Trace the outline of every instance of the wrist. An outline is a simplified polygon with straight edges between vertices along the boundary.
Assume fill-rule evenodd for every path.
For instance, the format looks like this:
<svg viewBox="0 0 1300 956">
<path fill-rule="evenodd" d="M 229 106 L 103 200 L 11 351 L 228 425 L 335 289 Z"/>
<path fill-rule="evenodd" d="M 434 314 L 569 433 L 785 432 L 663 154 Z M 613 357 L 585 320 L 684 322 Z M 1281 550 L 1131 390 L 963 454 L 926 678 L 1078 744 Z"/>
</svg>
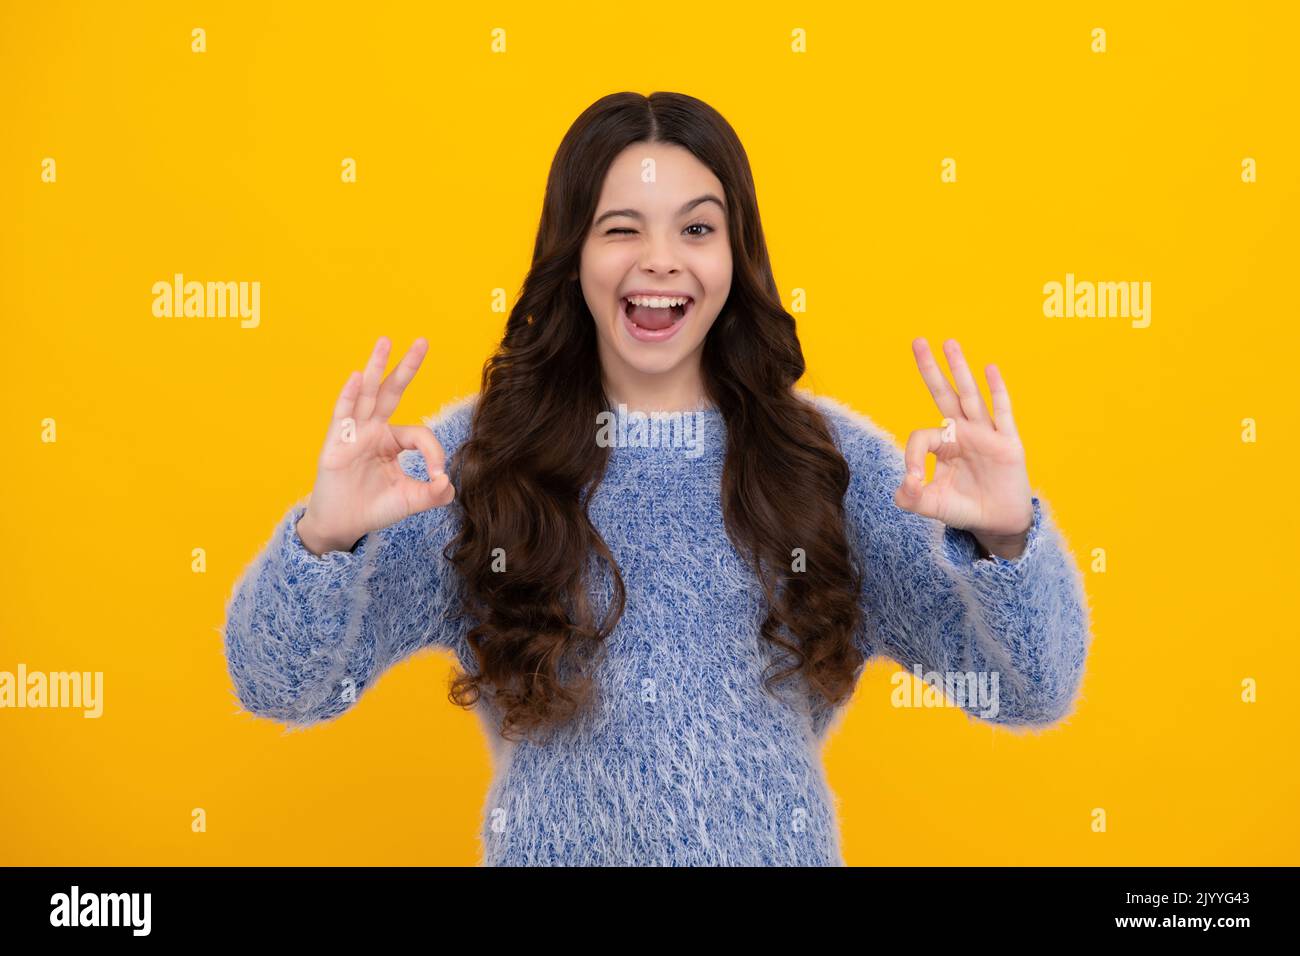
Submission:
<svg viewBox="0 0 1300 956">
<path fill-rule="evenodd" d="M 318 530 L 311 519 L 310 513 L 306 513 L 297 522 L 295 531 L 306 550 L 318 557 L 332 551 L 350 552 L 355 546 L 357 538 L 344 535 L 332 534 Z"/>
<path fill-rule="evenodd" d="M 1028 532 L 1013 536 L 987 536 L 973 533 L 984 553 L 984 557 L 995 556 L 1008 560 L 1014 560 L 1024 553 L 1028 542 Z"/>
</svg>

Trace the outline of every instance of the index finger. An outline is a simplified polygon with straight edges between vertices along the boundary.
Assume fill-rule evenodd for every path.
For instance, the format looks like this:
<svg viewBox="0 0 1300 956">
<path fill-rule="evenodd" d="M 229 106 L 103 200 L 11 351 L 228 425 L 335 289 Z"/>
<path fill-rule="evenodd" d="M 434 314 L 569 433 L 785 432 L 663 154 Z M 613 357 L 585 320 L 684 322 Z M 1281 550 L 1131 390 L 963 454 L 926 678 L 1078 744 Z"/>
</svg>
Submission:
<svg viewBox="0 0 1300 956">
<path fill-rule="evenodd" d="M 430 482 L 436 480 L 439 475 L 445 474 L 445 451 L 432 430 L 426 425 L 389 426 L 399 444 L 404 449 L 420 451 L 425 461 Z"/>
</svg>

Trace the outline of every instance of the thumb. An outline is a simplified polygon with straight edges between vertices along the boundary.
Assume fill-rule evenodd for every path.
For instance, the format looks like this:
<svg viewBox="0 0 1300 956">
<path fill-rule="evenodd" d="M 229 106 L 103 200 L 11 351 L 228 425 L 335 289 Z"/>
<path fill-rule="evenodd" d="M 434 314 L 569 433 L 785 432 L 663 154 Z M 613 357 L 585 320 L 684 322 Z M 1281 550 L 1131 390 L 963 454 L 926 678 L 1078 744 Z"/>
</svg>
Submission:
<svg viewBox="0 0 1300 956">
<path fill-rule="evenodd" d="M 454 499 L 455 489 L 446 473 L 441 472 L 428 481 L 409 476 L 405 478 L 415 510 L 422 511 L 447 505 Z"/>
<path fill-rule="evenodd" d="M 894 498 L 896 505 L 905 510 L 922 515 L 927 514 L 923 506 L 924 490 L 923 479 L 909 472 L 905 474 L 902 482 L 897 489 Z"/>
<path fill-rule="evenodd" d="M 903 480 L 898 489 L 900 496 L 911 504 L 920 503 L 924 486 L 924 478 L 910 471 L 904 475 Z"/>
</svg>

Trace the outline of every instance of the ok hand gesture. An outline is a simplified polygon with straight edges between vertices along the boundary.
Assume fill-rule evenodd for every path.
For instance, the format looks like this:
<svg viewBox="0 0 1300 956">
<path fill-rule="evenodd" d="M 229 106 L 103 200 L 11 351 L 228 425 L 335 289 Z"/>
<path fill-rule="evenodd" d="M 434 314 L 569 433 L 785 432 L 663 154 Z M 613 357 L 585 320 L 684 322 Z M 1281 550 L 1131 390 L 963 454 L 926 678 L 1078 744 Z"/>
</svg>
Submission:
<svg viewBox="0 0 1300 956">
<path fill-rule="evenodd" d="M 446 453 L 430 429 L 423 425 L 392 425 L 387 421 L 397 407 L 401 394 L 415 375 L 428 348 L 427 339 L 417 339 L 399 365 L 381 382 L 391 345 L 388 338 L 379 337 L 364 373 L 353 372 L 338 398 L 318 465 L 317 477 L 305 513 L 296 527 L 299 537 L 308 550 L 319 555 L 332 550 L 348 551 L 367 533 L 392 525 L 414 513 L 449 504 L 456 493 L 443 469 Z M 397 456 L 406 449 L 418 449 L 426 460 L 429 482 L 406 475 Z"/>
<path fill-rule="evenodd" d="M 993 408 L 991 417 L 955 338 L 945 341 L 945 353 L 957 387 L 955 392 L 932 355 L 924 337 L 911 343 L 920 373 L 945 420 L 945 426 L 911 431 L 903 454 L 908 472 L 894 497 L 898 507 L 972 533 L 987 551 L 1011 560 L 1022 551 L 1033 519 L 1032 497 L 1023 449 L 1013 420 L 1009 395 L 996 365 L 985 366 Z M 937 457 L 934 478 L 924 484 L 926 457 L 932 452 Z"/>
</svg>

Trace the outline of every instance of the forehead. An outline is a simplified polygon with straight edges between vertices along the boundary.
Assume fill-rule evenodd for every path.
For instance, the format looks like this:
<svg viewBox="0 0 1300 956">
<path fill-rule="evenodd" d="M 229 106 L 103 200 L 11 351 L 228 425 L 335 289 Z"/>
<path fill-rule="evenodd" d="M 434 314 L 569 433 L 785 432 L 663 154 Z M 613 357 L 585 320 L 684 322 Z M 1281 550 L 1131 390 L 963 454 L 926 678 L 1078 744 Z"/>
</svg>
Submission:
<svg viewBox="0 0 1300 956">
<path fill-rule="evenodd" d="M 598 211 L 610 206 L 676 211 L 684 202 L 706 193 L 724 196 L 723 185 L 713 172 L 685 148 L 672 144 L 637 143 L 628 147 L 619 154 L 611 165 L 602 187 Z M 705 207 L 720 212 L 714 203 Z"/>
</svg>

